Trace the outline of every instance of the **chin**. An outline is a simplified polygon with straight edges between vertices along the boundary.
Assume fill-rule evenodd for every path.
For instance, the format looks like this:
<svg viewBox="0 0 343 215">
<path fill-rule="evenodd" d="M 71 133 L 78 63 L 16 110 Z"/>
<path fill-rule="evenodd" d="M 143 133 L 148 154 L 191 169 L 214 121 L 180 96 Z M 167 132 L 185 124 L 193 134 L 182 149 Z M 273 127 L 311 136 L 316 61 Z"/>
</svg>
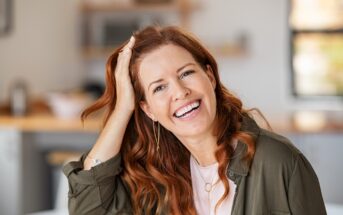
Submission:
<svg viewBox="0 0 343 215">
<path fill-rule="evenodd" d="M 184 129 L 180 131 L 178 131 L 174 133 L 176 136 L 187 137 L 198 137 L 203 135 L 204 134 L 209 133 L 212 131 L 207 127 L 203 127 L 199 128 L 193 128 L 186 130 L 188 129 Z"/>
</svg>

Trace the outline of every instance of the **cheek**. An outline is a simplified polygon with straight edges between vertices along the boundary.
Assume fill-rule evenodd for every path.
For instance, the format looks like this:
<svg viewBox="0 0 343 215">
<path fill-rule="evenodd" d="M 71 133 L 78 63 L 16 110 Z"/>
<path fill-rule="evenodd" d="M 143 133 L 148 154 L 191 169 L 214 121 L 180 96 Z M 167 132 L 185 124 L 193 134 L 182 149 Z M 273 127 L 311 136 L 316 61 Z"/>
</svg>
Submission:
<svg viewBox="0 0 343 215">
<path fill-rule="evenodd" d="M 202 83 L 205 85 L 202 85 L 207 87 L 204 87 L 204 89 L 207 93 L 206 94 L 208 95 L 209 99 L 210 112 L 216 112 L 216 97 L 214 88 L 212 84 L 210 83 L 212 82 L 206 81 L 206 83 Z"/>
<path fill-rule="evenodd" d="M 152 110 L 155 114 L 156 116 L 160 118 L 167 114 L 168 114 L 169 110 L 170 110 L 168 96 L 166 95 L 162 95 L 164 96 L 157 96 L 154 98 L 152 100 L 151 104 Z"/>
<path fill-rule="evenodd" d="M 199 88 L 202 89 L 204 93 L 209 94 L 213 95 L 212 94 L 214 90 L 213 87 L 213 86 L 209 79 L 208 79 L 204 77 L 200 78 L 202 79 L 197 80 L 197 84 L 196 82 L 197 86 L 201 87 Z"/>
</svg>

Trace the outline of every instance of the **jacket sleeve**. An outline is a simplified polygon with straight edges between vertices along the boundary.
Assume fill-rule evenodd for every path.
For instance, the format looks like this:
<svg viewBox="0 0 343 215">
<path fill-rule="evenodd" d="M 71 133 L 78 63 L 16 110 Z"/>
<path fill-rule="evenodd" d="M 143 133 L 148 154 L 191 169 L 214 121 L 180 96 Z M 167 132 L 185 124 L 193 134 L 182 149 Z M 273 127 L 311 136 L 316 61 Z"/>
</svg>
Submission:
<svg viewBox="0 0 343 215">
<path fill-rule="evenodd" d="M 83 162 L 87 154 L 84 154 L 79 161 L 70 162 L 63 167 L 63 173 L 67 176 L 69 185 L 68 201 L 69 215 L 81 215 L 85 214 L 90 215 L 111 215 L 132 214 L 132 210 L 129 192 L 119 175 L 122 169 L 121 164 L 121 155 L 119 154 L 108 160 L 88 170 L 83 170 Z"/>
<path fill-rule="evenodd" d="M 289 185 L 289 190 L 288 194 L 289 204 L 291 211 L 292 215 L 302 215 L 306 214 L 317 215 L 326 215 L 325 205 L 324 204 L 318 179 L 309 161 L 305 158 L 303 154 L 299 154 L 296 158 L 295 164 Z"/>
</svg>

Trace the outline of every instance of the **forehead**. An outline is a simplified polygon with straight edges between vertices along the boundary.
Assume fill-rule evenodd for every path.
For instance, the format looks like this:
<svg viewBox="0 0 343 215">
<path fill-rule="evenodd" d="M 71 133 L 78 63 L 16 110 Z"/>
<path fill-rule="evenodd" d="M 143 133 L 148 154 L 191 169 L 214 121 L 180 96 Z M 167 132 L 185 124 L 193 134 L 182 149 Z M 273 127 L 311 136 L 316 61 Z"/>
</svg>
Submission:
<svg viewBox="0 0 343 215">
<path fill-rule="evenodd" d="M 157 78 L 163 78 L 163 76 L 171 73 L 175 73 L 178 69 L 188 63 L 196 63 L 196 62 L 190 53 L 185 49 L 181 47 L 171 44 L 167 44 L 169 45 L 164 45 L 153 51 L 143 56 L 141 60 L 138 68 L 141 81 L 144 86 L 153 81 Z"/>
</svg>

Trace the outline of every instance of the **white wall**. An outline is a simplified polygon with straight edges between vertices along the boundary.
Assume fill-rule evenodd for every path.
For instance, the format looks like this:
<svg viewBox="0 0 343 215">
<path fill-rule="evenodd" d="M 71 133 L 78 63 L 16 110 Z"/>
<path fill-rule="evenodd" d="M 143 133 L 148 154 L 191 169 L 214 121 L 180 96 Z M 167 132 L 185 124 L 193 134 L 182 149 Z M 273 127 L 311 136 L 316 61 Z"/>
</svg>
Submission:
<svg viewBox="0 0 343 215">
<path fill-rule="evenodd" d="M 72 88 L 78 86 L 82 79 L 82 68 L 79 55 L 78 14 L 77 12 L 78 0 L 13 0 L 13 28 L 9 35 L 0 36 L 0 102 L 8 98 L 8 88 L 10 84 L 15 78 L 20 77 L 24 78 L 30 86 L 31 93 L 36 94 L 49 90 L 66 89 Z"/>
</svg>

